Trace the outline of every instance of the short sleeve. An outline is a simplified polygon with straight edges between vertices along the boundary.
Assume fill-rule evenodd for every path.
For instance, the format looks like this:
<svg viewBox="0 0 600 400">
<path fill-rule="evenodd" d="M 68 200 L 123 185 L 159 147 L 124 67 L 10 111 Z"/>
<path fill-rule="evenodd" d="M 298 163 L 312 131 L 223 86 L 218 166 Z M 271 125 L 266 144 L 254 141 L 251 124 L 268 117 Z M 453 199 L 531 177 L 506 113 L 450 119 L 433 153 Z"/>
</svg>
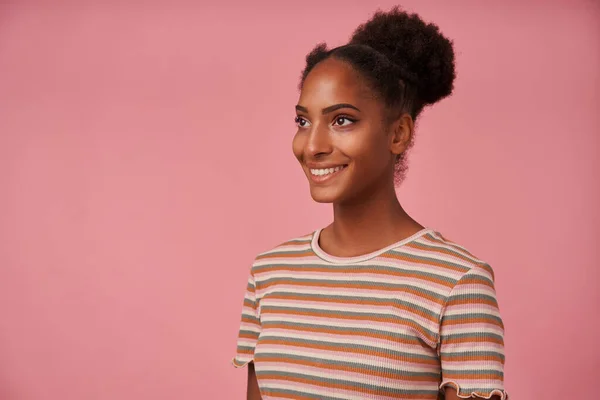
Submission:
<svg viewBox="0 0 600 400">
<path fill-rule="evenodd" d="M 499 396 L 502 400 L 507 400 L 508 396 L 504 389 L 504 326 L 499 311 L 494 284 L 493 270 L 486 264 L 470 269 L 458 282 L 449 296 L 441 318 L 439 354 L 441 362 L 442 378 L 440 390 L 444 391 L 447 386 L 455 387 L 460 398 L 479 398 L 488 399 L 495 395 Z"/>
<path fill-rule="evenodd" d="M 237 349 L 235 357 L 232 360 L 233 365 L 237 368 L 245 366 L 254 359 L 254 352 L 257 341 L 261 331 L 261 327 L 259 315 L 259 308 L 256 296 L 256 286 L 254 276 L 251 271 L 248 278 L 248 281 L 243 303 L 240 327 L 237 340 Z"/>
</svg>

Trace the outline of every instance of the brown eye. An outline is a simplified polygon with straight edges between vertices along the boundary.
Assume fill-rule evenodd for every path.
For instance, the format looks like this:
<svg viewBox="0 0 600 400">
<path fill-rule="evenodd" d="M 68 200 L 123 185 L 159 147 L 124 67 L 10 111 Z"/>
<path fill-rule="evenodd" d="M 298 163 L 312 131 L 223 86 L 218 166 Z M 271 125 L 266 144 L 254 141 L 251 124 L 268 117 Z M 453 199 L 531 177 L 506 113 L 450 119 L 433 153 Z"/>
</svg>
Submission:
<svg viewBox="0 0 600 400">
<path fill-rule="evenodd" d="M 334 125 L 341 126 L 347 126 L 355 122 L 356 121 L 348 117 L 342 116 L 338 116 L 334 121 Z"/>
<path fill-rule="evenodd" d="M 295 122 L 298 126 L 299 127 L 305 127 L 308 125 L 308 121 L 305 119 L 299 116 L 296 116 L 295 118 Z"/>
</svg>

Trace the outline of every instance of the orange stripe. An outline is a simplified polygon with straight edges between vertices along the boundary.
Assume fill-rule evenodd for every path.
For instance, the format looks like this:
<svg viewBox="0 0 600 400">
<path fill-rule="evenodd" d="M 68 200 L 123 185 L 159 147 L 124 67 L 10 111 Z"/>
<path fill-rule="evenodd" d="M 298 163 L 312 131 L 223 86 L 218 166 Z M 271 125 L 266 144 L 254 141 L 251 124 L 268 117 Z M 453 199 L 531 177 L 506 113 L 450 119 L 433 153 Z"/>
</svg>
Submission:
<svg viewBox="0 0 600 400">
<path fill-rule="evenodd" d="M 303 252 L 293 253 L 284 252 L 278 253 L 269 253 L 260 255 L 256 257 L 256 260 L 259 260 L 275 258 L 297 258 L 308 257 L 314 254 L 311 249 L 307 249 L 307 250 Z"/>
<path fill-rule="evenodd" d="M 258 326 L 259 325 L 258 323 L 259 319 L 255 317 L 246 315 L 247 314 L 242 314 L 242 316 L 241 321 L 244 322 L 256 325 Z"/>
<path fill-rule="evenodd" d="M 314 400 L 314 396 L 310 395 L 310 397 L 308 396 L 301 395 L 297 394 L 293 394 L 282 392 L 278 392 L 277 390 L 273 389 L 269 389 L 269 395 L 276 396 L 279 398 L 286 398 L 296 400 Z"/>
<path fill-rule="evenodd" d="M 478 259 L 473 254 L 456 243 L 449 240 L 440 235 L 443 241 L 442 243 L 439 239 L 433 239 L 424 235 L 423 239 L 431 244 L 440 245 L 449 245 L 455 250 L 452 251 L 442 247 L 437 247 L 437 245 L 435 249 L 426 249 L 434 252 L 442 252 L 459 258 L 469 263 L 474 263 L 473 259 Z M 416 244 L 416 242 L 413 242 L 408 245 Z"/>
<path fill-rule="evenodd" d="M 385 253 L 381 255 L 382 258 L 386 258 L 404 261 L 414 264 L 415 263 L 428 265 L 433 266 L 444 269 L 449 269 L 455 271 L 464 273 L 467 267 L 462 267 L 451 265 L 446 264 L 442 262 L 436 262 L 436 260 L 423 259 L 419 258 L 412 257 L 404 254 L 393 253 Z"/>
<path fill-rule="evenodd" d="M 483 323 L 492 324 L 503 328 L 503 324 L 496 320 L 491 318 L 490 319 L 482 318 L 463 318 L 459 320 L 447 320 L 443 323 L 446 325 L 463 325 Z"/>
<path fill-rule="evenodd" d="M 467 304 L 472 305 L 487 305 L 492 306 L 497 308 L 498 305 L 496 300 L 494 299 L 475 297 L 477 298 L 453 298 L 447 302 L 447 307 Z"/>
<path fill-rule="evenodd" d="M 469 263 L 474 263 L 478 266 L 486 271 L 491 275 L 492 281 L 495 279 L 493 270 L 490 265 L 486 263 L 474 261 L 473 259 L 478 260 L 472 253 L 461 247 L 456 243 L 448 240 L 440 234 L 440 237 L 444 240 L 445 244 L 449 244 L 454 247 L 456 253 L 444 248 L 436 248 L 435 250 L 427 249 L 420 247 L 418 243 L 414 242 L 408 243 L 407 246 L 419 248 L 423 250 L 430 251 L 435 251 L 443 253 L 460 258 L 462 260 Z M 426 237 L 422 237 L 428 242 L 434 244 L 440 244 L 440 242 Z"/>
<path fill-rule="evenodd" d="M 501 381 L 497 374 L 485 373 L 468 374 L 466 373 L 449 373 L 444 371 L 444 379 L 454 379 L 485 380 L 492 380 Z"/>
<path fill-rule="evenodd" d="M 332 273 L 332 270 L 324 266 L 305 266 L 281 265 L 266 266 L 260 266 L 261 270 L 260 273 L 289 272 L 296 272 L 300 266 L 303 273 L 308 272 L 326 273 L 331 275 L 336 274 L 354 274 L 358 275 L 362 274 L 353 269 L 349 268 L 337 269 Z M 401 278 L 415 278 L 424 281 L 432 282 L 441 285 L 452 288 L 455 284 L 441 278 L 428 276 L 413 271 L 387 270 L 377 270 L 369 272 L 376 275 L 396 277 Z"/>
<path fill-rule="evenodd" d="M 452 356 L 444 355 L 442 353 L 441 359 L 445 361 L 453 361 L 457 362 L 470 361 L 496 361 L 502 363 L 503 359 L 499 356 L 489 355 L 484 356 L 482 355 L 471 355 L 465 354 Z"/>
<path fill-rule="evenodd" d="M 483 277 L 474 275 L 468 275 L 470 276 L 465 276 L 461 279 L 460 284 L 471 284 L 484 285 L 488 287 L 493 288 L 493 283 Z"/>
<path fill-rule="evenodd" d="M 330 370 L 337 370 L 345 372 L 350 372 L 380 377 L 383 373 L 378 370 L 370 370 L 361 368 L 351 367 L 346 365 L 326 364 L 317 361 L 309 360 L 299 360 L 299 359 L 265 356 L 260 355 L 258 362 L 270 362 L 291 364 L 305 366 L 315 367 Z M 392 379 L 391 375 L 385 374 L 386 377 L 397 382 L 407 381 L 414 382 L 437 382 L 437 379 L 427 376 L 403 376 L 402 379 Z"/>
<path fill-rule="evenodd" d="M 302 343 L 292 344 L 277 338 L 270 338 L 261 339 L 261 345 L 280 345 L 288 347 L 289 346 L 322 350 L 334 352 L 338 352 L 340 351 L 325 344 L 317 343 Z M 372 356 L 381 358 L 385 358 L 397 361 L 399 356 L 389 353 L 389 349 L 379 350 L 367 349 L 360 346 L 358 347 L 349 347 L 344 349 L 344 353 L 351 353 Z M 404 361 L 410 362 L 415 364 L 438 365 L 438 360 L 432 359 L 420 359 L 403 358 Z"/>
<path fill-rule="evenodd" d="M 381 340 L 386 340 L 394 343 L 411 345 L 420 344 L 420 342 L 417 337 L 411 338 L 394 337 L 384 331 L 374 332 L 363 332 L 359 333 L 349 332 L 342 332 L 336 331 L 335 334 L 340 335 L 356 337 L 369 337 Z M 281 329 L 298 332 L 326 333 L 331 334 L 332 332 L 326 327 L 321 327 L 315 326 L 303 327 L 300 329 L 295 329 L 286 325 L 274 323 L 269 325 L 269 329 Z"/>
<path fill-rule="evenodd" d="M 480 267 L 488 272 L 491 276 L 492 281 L 496 280 L 495 279 L 494 272 L 492 268 L 487 264 L 480 264 Z"/>
<path fill-rule="evenodd" d="M 436 247 L 435 249 L 431 249 L 429 246 L 425 246 L 417 242 L 411 242 L 405 245 L 417 249 L 428 252 L 442 253 L 449 256 L 459 259 L 466 263 L 473 264 L 474 262 L 473 260 L 463 254 L 459 254 L 464 251 L 461 249 L 455 249 L 454 251 L 443 247 Z M 429 239 L 425 239 L 433 245 L 440 245 L 441 243 L 437 241 L 433 241 Z M 470 253 L 466 252 L 467 254 L 473 257 Z"/>
<path fill-rule="evenodd" d="M 359 394 L 381 395 L 381 391 L 377 389 L 373 389 L 366 387 L 362 387 L 358 390 L 353 387 L 342 383 L 326 382 L 320 382 L 305 378 L 294 376 L 283 375 L 268 373 L 260 374 L 259 379 L 273 379 L 273 380 L 294 382 L 308 385 L 324 387 L 330 389 L 340 389 L 345 390 Z M 408 397 L 404 394 L 402 399 L 430 399 L 432 395 L 424 394 L 416 394 Z M 294 396 L 289 398 L 297 399 L 298 397 Z"/>
<path fill-rule="evenodd" d="M 297 282 L 290 279 L 278 279 L 274 282 L 271 282 L 264 284 L 263 289 L 273 286 L 285 284 L 300 287 L 319 287 L 340 288 L 353 289 L 376 290 L 393 292 L 399 290 L 396 288 L 392 288 L 380 286 L 370 287 L 366 288 L 363 284 L 359 283 L 343 282 L 332 282 L 322 281 L 313 283 Z M 403 288 L 402 291 L 416 296 L 417 297 L 426 299 L 440 305 L 444 305 L 444 300 L 427 294 L 415 289 Z"/>
<path fill-rule="evenodd" d="M 252 349 L 239 348 L 237 351 L 238 354 L 245 355 L 250 355 L 254 354 L 254 350 Z"/>
<path fill-rule="evenodd" d="M 255 340 L 258 338 L 259 334 L 258 332 L 250 333 L 252 332 L 242 331 L 241 331 L 238 336 L 241 339 L 250 339 Z"/>
<path fill-rule="evenodd" d="M 365 321 L 388 322 L 393 322 L 398 325 L 403 325 L 411 328 L 422 334 L 423 336 L 427 337 L 430 341 L 435 342 L 437 338 L 433 337 L 423 330 L 421 326 L 417 323 L 409 320 L 403 321 L 398 321 L 395 319 L 388 316 L 370 315 L 353 315 L 349 316 L 340 314 L 333 317 L 316 314 L 311 310 L 286 310 L 285 315 L 298 315 L 316 318 L 322 317 L 332 319 L 341 319 L 355 321 Z M 263 314 L 278 314 L 277 312 L 273 312 L 263 309 Z"/>
<path fill-rule="evenodd" d="M 315 297 L 308 296 L 302 297 L 291 294 L 270 294 L 269 299 L 284 300 L 307 301 L 314 301 L 326 303 L 365 305 L 386 307 L 390 307 L 409 312 L 412 314 L 420 316 L 432 322 L 437 323 L 438 321 L 438 317 L 426 313 L 408 305 L 396 303 L 389 299 L 382 299 L 378 301 L 375 299 L 371 298 L 337 299 L 325 299 L 314 296 Z"/>
<path fill-rule="evenodd" d="M 302 236 L 295 240 L 286 241 L 278 246 L 276 247 L 278 248 L 284 246 L 297 245 L 295 244 L 302 245 L 306 245 L 312 242 L 312 233 L 310 233 L 310 234 Z"/>
<path fill-rule="evenodd" d="M 470 336 L 465 337 L 446 338 L 443 342 L 446 344 L 452 344 L 473 343 L 493 343 L 497 344 L 502 345 L 504 344 L 503 339 L 494 337 Z"/>
</svg>

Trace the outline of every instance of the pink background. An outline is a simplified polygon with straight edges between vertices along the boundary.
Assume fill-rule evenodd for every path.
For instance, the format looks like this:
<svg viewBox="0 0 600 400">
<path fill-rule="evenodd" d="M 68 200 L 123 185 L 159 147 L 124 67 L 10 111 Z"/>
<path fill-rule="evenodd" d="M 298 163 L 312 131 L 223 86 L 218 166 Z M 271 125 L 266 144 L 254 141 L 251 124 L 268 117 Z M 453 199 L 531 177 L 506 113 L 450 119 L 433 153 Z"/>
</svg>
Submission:
<svg viewBox="0 0 600 400">
<path fill-rule="evenodd" d="M 247 372 L 231 366 L 248 268 L 256 254 L 289 238 L 309 232 L 330 222 L 330 207 L 312 203 L 305 180 L 291 153 L 296 85 L 305 54 L 321 39 L 337 46 L 378 7 L 390 8 L 392 1 L 308 1 L 296 2 L 195 4 L 191 2 L 141 2 L 1 3 L 0 13 L 0 400 L 243 399 Z M 420 121 L 408 179 L 399 192 L 402 201 L 419 221 L 437 229 L 491 263 L 496 271 L 498 296 L 506 327 L 506 383 L 514 399 L 589 398 L 595 394 L 600 373 L 599 275 L 600 201 L 600 7 L 597 1 L 555 2 L 406 1 L 404 6 L 437 23 L 456 43 L 458 75 L 455 95 L 425 112 Z"/>
</svg>

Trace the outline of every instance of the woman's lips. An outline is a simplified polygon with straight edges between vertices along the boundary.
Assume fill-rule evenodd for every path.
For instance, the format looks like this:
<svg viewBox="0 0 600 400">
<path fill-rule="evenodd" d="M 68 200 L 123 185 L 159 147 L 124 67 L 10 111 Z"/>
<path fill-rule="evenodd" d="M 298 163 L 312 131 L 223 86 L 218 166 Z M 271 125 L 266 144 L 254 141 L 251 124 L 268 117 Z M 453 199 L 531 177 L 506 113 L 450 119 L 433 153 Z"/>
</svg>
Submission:
<svg viewBox="0 0 600 400">
<path fill-rule="evenodd" d="M 337 176 L 341 173 L 346 169 L 347 165 L 343 164 L 341 165 L 333 166 L 317 168 L 309 168 L 309 174 L 312 181 L 316 183 L 322 183 L 327 182 Z"/>
</svg>

